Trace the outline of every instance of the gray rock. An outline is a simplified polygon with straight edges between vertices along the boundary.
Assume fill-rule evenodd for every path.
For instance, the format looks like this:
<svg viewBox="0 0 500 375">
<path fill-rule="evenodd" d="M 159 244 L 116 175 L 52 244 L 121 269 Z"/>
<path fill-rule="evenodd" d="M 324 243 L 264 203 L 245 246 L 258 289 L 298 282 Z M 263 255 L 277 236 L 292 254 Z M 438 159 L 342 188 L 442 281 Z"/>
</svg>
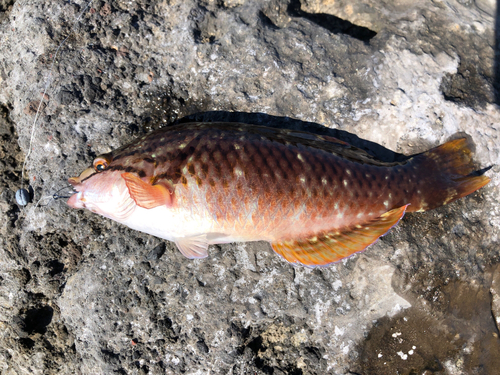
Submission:
<svg viewBox="0 0 500 375">
<path fill-rule="evenodd" d="M 493 272 L 493 278 L 490 290 L 491 296 L 492 298 L 491 309 L 496 325 L 497 330 L 500 330 L 500 269 L 497 265 Z"/>
<path fill-rule="evenodd" d="M 309 1 L 145 1 L 83 2 L 27 0 L 0 4 L 0 295 L 0 371 L 6 374 L 207 373 L 322 374 L 444 371 L 448 373 L 478 373 L 499 367 L 498 329 L 492 316 L 491 274 L 500 257 L 499 244 L 500 212 L 498 208 L 500 146 L 495 67 L 495 19 L 491 1 L 358 2 L 348 13 L 347 3 Z M 386 160 L 420 152 L 461 134 L 473 140 L 478 167 L 490 167 L 491 184 L 471 196 L 431 212 L 407 215 L 399 226 L 365 252 L 325 269 L 312 270 L 291 266 L 276 256 L 266 243 L 230 244 L 210 247 L 208 259 L 188 261 L 171 245 L 86 212 L 73 210 L 49 197 L 90 163 L 94 156 L 117 147 L 150 130 L 179 120 L 238 121 L 307 130 L 335 136 Z M 20 188 L 22 162 L 31 146 L 26 173 L 34 190 L 34 202 L 21 210 L 15 203 L 15 191 Z M 30 144 L 37 107 L 42 109 Z"/>
</svg>

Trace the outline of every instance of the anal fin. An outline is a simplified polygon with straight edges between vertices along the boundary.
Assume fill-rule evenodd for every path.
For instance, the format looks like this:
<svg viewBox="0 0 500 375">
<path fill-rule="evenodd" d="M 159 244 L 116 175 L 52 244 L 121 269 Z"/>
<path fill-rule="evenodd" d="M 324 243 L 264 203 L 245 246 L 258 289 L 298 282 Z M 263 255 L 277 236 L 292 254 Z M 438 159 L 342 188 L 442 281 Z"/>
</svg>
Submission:
<svg viewBox="0 0 500 375">
<path fill-rule="evenodd" d="M 177 238 L 175 242 L 180 252 L 186 257 L 190 259 L 200 258 L 204 258 L 208 256 L 208 242 L 206 234 L 200 234 L 200 235 Z"/>
<path fill-rule="evenodd" d="M 325 266 L 343 259 L 363 250 L 368 246 L 375 242 L 379 237 L 387 233 L 393 226 L 397 224 L 404 214 L 408 205 L 406 205 L 387 212 L 378 218 L 340 231 L 324 232 L 316 235 L 310 238 L 302 239 L 293 239 L 289 241 L 270 243 L 274 251 L 285 258 L 288 262 L 301 264 L 310 267 L 318 267 Z"/>
</svg>

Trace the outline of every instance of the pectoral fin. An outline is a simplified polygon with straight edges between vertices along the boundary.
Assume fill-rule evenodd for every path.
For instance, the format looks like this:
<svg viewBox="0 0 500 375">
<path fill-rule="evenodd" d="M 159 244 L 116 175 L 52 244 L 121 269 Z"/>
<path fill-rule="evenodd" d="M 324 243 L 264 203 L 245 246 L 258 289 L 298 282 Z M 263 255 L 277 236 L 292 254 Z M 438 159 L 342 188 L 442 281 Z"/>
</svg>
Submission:
<svg viewBox="0 0 500 375">
<path fill-rule="evenodd" d="M 387 212 L 380 217 L 371 221 L 349 228 L 347 228 L 340 232 L 328 232 L 319 234 L 311 238 L 290 240 L 271 244 L 274 251 L 285 258 L 288 262 L 302 264 L 309 267 L 313 267 L 324 266 L 341 260 L 363 250 L 368 246 L 373 243 L 381 236 L 387 233 L 403 216 L 408 205 L 406 205 Z"/>
<path fill-rule="evenodd" d="M 125 181 L 127 187 L 131 198 L 135 201 L 138 206 L 148 209 L 164 205 L 169 206 L 172 204 L 172 197 L 168 188 L 162 184 L 153 185 L 144 181 L 137 176 L 131 173 L 124 173 L 120 175 Z"/>
<path fill-rule="evenodd" d="M 178 238 L 175 242 L 178 248 L 182 254 L 186 257 L 190 259 L 199 258 L 204 258 L 208 256 L 208 242 L 206 234 L 200 234 L 200 235 Z"/>
</svg>

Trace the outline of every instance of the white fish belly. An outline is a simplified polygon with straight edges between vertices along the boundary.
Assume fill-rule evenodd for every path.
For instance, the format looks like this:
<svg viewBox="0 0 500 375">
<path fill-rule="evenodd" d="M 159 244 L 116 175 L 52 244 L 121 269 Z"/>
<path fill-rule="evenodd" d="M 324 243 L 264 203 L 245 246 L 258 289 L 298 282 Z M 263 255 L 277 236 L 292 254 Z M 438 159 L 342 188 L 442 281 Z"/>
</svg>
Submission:
<svg viewBox="0 0 500 375">
<path fill-rule="evenodd" d="M 212 232 L 214 222 L 201 217 L 192 216 L 190 212 L 185 210 L 173 210 L 163 206 L 147 209 L 137 206 L 132 214 L 125 220 L 121 221 L 121 223 L 133 229 L 168 240 L 173 241 L 178 238 Z"/>
</svg>

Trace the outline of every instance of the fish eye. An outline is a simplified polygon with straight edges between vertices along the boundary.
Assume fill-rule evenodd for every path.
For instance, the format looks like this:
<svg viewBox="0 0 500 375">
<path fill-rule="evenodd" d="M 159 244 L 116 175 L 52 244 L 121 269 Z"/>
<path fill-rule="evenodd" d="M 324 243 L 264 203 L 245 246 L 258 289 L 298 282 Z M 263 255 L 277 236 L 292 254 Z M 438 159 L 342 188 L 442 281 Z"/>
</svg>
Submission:
<svg viewBox="0 0 500 375">
<path fill-rule="evenodd" d="M 105 163 L 101 162 L 95 165 L 95 169 L 97 172 L 101 172 L 105 170 L 106 168 L 106 167 Z"/>
<path fill-rule="evenodd" d="M 93 162 L 93 169 L 98 173 L 102 172 L 107 169 L 112 162 L 113 160 L 111 153 L 106 153 L 108 154 L 102 154 L 95 158 Z"/>
<path fill-rule="evenodd" d="M 93 166 L 96 172 L 101 172 L 103 171 L 107 168 L 109 164 L 107 160 L 101 157 L 99 157 L 94 160 Z"/>
</svg>

